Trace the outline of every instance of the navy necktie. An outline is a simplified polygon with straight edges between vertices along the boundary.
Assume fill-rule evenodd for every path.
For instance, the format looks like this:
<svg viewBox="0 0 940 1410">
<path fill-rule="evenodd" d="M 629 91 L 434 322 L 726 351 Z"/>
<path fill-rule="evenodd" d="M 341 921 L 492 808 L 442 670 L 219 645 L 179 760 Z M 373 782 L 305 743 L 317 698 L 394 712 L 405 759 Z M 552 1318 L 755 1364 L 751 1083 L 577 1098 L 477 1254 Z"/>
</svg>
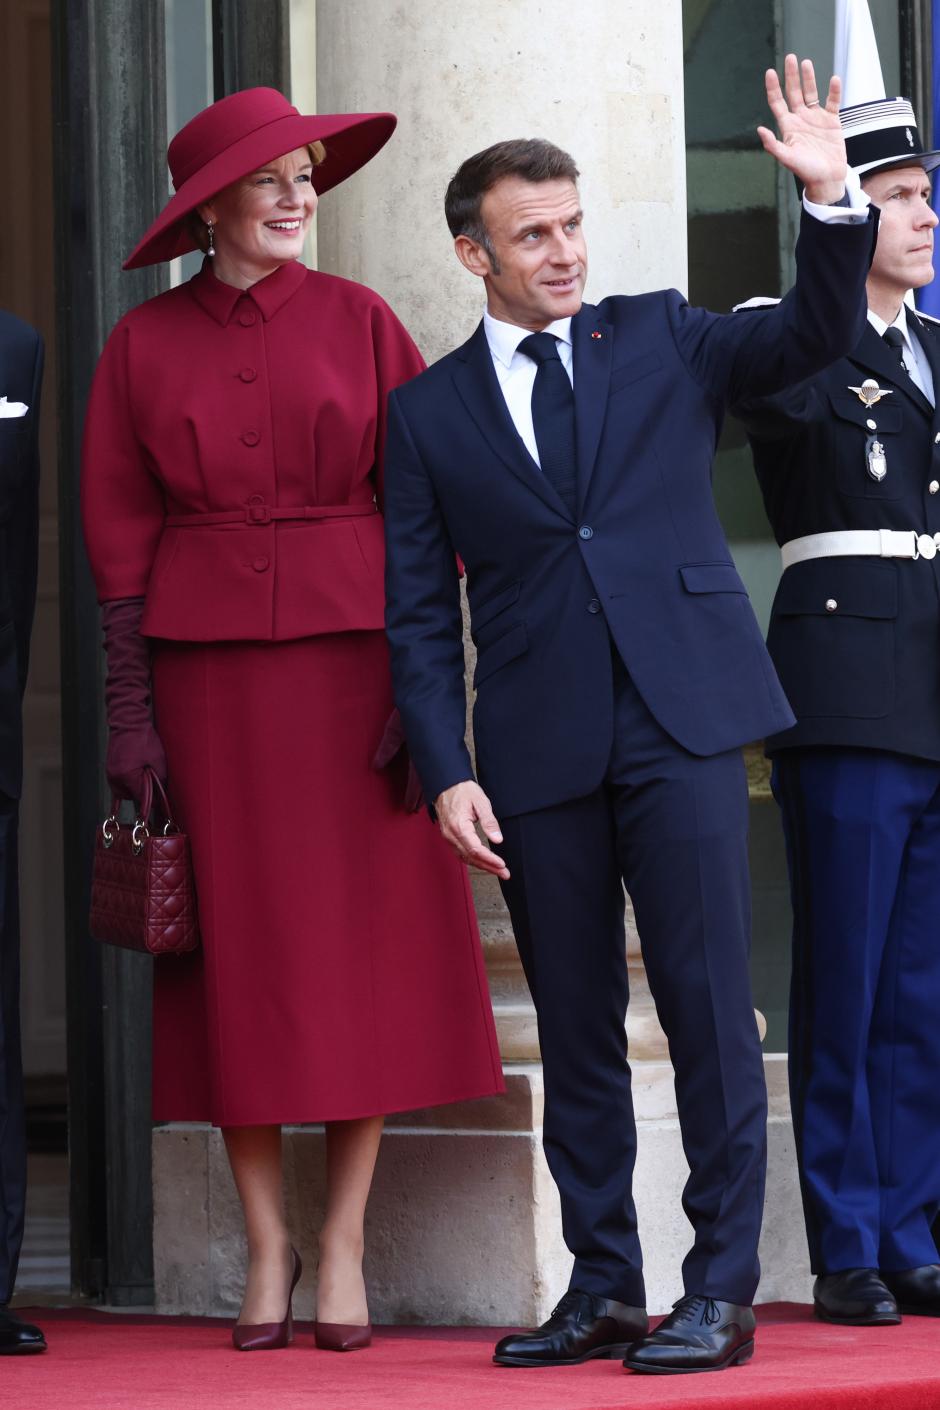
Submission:
<svg viewBox="0 0 940 1410">
<path fill-rule="evenodd" d="M 887 328 L 882 336 L 887 345 L 892 349 L 897 357 L 903 371 L 906 375 L 911 376 L 904 362 L 904 338 L 899 328 L 892 325 Z"/>
<path fill-rule="evenodd" d="M 551 334 L 543 332 L 529 335 L 518 346 L 518 350 L 537 364 L 531 402 L 534 431 L 542 472 L 559 495 L 572 517 L 576 518 L 577 496 L 577 460 L 575 426 L 575 406 L 572 385 L 559 356 L 557 339 Z"/>
</svg>

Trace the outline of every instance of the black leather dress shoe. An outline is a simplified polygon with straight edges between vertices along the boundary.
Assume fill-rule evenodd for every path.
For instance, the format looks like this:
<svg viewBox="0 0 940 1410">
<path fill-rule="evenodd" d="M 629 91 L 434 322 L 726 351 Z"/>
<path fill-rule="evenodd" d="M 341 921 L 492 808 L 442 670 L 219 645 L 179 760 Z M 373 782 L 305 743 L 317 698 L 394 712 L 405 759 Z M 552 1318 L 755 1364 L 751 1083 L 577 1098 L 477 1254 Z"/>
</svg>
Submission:
<svg viewBox="0 0 940 1410">
<path fill-rule="evenodd" d="M 879 1276 L 897 1301 L 900 1312 L 904 1314 L 927 1316 L 940 1316 L 940 1264 L 931 1264 L 907 1270 L 893 1272 L 882 1272 Z"/>
<path fill-rule="evenodd" d="M 46 1351 L 46 1342 L 40 1329 L 21 1320 L 6 1307 L 0 1307 L 0 1355 L 26 1354 Z"/>
<path fill-rule="evenodd" d="M 898 1325 L 901 1318 L 896 1298 L 875 1269 L 857 1268 L 817 1277 L 814 1286 L 814 1305 L 817 1318 L 833 1324 L 870 1326 Z"/>
<path fill-rule="evenodd" d="M 653 1332 L 631 1347 L 622 1364 L 631 1371 L 655 1374 L 673 1374 L 717 1371 L 746 1362 L 753 1354 L 756 1321 L 752 1308 L 700 1295 L 688 1295 L 674 1304 L 674 1309 Z"/>
<path fill-rule="evenodd" d="M 515 1333 L 501 1339 L 495 1349 L 493 1361 L 498 1365 L 531 1367 L 575 1365 L 597 1358 L 621 1358 L 630 1344 L 646 1333 L 648 1327 L 647 1310 L 578 1290 L 569 1290 L 544 1324 L 535 1331 Z"/>
</svg>

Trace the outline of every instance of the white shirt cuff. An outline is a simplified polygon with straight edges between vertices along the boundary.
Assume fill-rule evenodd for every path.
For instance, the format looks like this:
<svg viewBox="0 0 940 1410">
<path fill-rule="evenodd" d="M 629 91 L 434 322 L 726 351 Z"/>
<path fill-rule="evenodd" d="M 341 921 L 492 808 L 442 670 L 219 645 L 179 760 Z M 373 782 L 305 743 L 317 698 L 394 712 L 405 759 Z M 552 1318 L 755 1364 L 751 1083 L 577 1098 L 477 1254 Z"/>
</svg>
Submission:
<svg viewBox="0 0 940 1410">
<path fill-rule="evenodd" d="M 855 170 L 849 167 L 846 174 L 845 189 L 849 199 L 849 205 L 845 206 L 822 205 L 809 201 L 804 192 L 802 200 L 805 211 L 815 218 L 827 223 L 859 224 L 867 221 L 870 203 L 869 197 L 862 191 L 859 178 Z"/>
</svg>

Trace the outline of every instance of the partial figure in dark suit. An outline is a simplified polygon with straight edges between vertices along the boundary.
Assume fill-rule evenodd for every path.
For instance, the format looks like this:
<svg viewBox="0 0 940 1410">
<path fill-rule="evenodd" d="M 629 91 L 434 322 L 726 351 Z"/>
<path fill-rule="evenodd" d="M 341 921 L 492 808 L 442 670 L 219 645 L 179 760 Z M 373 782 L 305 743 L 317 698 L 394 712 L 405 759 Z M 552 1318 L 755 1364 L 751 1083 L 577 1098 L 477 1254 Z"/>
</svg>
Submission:
<svg viewBox="0 0 940 1410">
<path fill-rule="evenodd" d="M 38 535 L 38 435 L 43 346 L 39 333 L 12 315 L 0 310 L 0 1354 L 15 1354 L 46 1349 L 42 1332 L 18 1319 L 6 1306 L 12 1297 L 23 1233 L 26 1185 L 26 1144 L 19 1009 L 19 927 L 17 837 L 18 808 L 22 782 L 22 698 L 26 684 L 30 636 L 36 595 Z"/>
<path fill-rule="evenodd" d="M 654 1372 L 718 1370 L 751 1356 L 764 1180 L 766 1095 L 748 972 L 747 794 L 740 745 L 793 722 L 726 543 L 711 497 L 711 462 L 726 404 L 802 380 L 855 343 L 864 321 L 864 283 L 877 227 L 857 187 L 848 193 L 836 79 L 821 107 L 811 66 L 788 56 L 785 101 L 776 74 L 767 73 L 768 99 L 784 141 L 759 128 L 764 147 L 807 183 L 795 290 L 766 318 L 712 315 L 670 291 L 581 305 L 587 262 L 574 161 L 547 141 L 504 142 L 467 160 L 450 183 L 445 208 L 460 260 L 486 284 L 488 311 L 470 342 L 391 395 L 387 461 L 388 625 L 396 693 L 413 756 L 446 837 L 465 860 L 500 877 L 538 1017 L 546 1090 L 543 1146 L 561 1197 L 564 1236 L 575 1260 L 569 1291 L 544 1327 L 502 1340 L 495 1359 L 506 1365 L 568 1364 L 627 1352 L 630 1368 Z M 683 1202 L 696 1236 L 683 1268 L 685 1297 L 650 1337 L 631 1184 L 636 1144 L 625 1036 L 624 883 L 632 896 L 649 979 L 675 1067 L 679 1116 L 691 1170 Z M 464 664 L 455 553 L 465 562 L 477 659 L 474 731 L 481 787 L 475 780 L 465 740 Z M 475 822 L 501 855 L 480 843 Z"/>
<path fill-rule="evenodd" d="M 794 915 L 790 1050 L 791 1099 L 818 1316 L 831 1323 L 896 1324 L 902 1311 L 940 1316 L 940 1271 L 930 1227 L 940 1206 L 940 958 L 940 546 L 940 327 L 904 304 L 906 293 L 931 281 L 935 216 L 928 173 L 940 163 L 940 153 L 923 151 L 909 102 L 892 98 L 851 107 L 841 113 L 849 159 L 881 217 L 878 244 L 867 285 L 869 317 L 853 352 L 798 388 L 740 409 L 750 432 L 757 472 L 785 569 L 775 599 L 767 645 L 799 723 L 768 740 L 787 841 Z M 771 313 L 741 315 L 759 323 Z"/>
</svg>

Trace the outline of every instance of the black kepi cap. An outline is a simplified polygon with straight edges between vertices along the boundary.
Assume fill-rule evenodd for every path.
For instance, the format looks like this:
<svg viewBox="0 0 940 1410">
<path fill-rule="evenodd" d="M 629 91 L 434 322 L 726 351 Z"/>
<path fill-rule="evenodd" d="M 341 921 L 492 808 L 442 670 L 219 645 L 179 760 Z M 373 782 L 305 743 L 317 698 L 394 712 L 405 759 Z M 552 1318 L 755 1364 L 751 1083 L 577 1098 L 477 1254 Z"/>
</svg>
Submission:
<svg viewBox="0 0 940 1410">
<path fill-rule="evenodd" d="M 940 151 L 925 152 L 918 133 L 913 108 L 908 99 L 897 97 L 880 99 L 843 108 L 839 114 L 846 146 L 848 164 L 862 177 L 877 171 L 902 166 L 919 165 L 928 173 L 940 165 Z"/>
</svg>

